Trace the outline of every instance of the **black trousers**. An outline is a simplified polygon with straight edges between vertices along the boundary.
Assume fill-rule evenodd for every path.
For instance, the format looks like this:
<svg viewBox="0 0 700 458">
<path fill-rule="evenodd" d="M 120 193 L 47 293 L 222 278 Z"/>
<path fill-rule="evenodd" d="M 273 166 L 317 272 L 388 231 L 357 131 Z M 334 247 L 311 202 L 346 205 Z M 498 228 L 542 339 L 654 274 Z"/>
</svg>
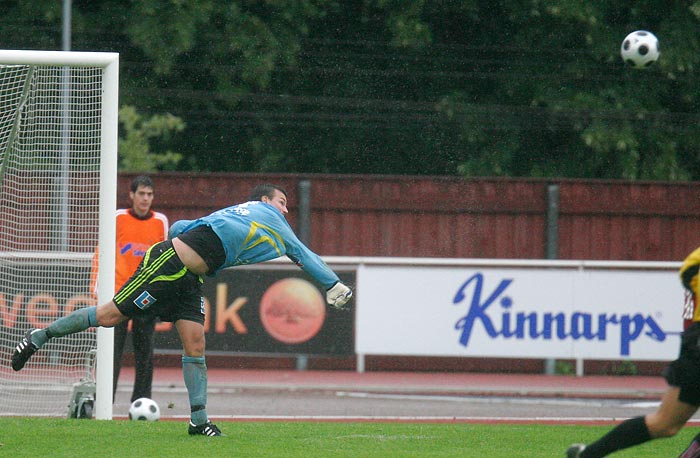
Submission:
<svg viewBox="0 0 700 458">
<path fill-rule="evenodd" d="M 152 392 L 153 364 L 153 341 L 155 325 L 155 319 L 151 317 L 137 317 L 130 320 L 125 321 L 114 327 L 113 402 L 115 397 L 122 361 L 123 351 L 127 337 L 129 321 L 132 321 L 132 339 L 134 355 L 135 373 L 135 379 L 131 402 L 143 397 L 151 398 Z"/>
</svg>

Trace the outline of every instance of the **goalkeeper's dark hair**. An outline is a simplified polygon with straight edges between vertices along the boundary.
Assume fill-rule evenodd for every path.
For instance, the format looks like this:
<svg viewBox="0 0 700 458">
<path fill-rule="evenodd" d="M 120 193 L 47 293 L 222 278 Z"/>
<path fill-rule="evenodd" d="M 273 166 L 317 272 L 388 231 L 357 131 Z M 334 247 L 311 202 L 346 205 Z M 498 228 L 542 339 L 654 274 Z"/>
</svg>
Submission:
<svg viewBox="0 0 700 458">
<path fill-rule="evenodd" d="M 265 184 L 260 184 L 254 187 L 250 195 L 249 201 L 250 200 L 260 201 L 264 195 L 265 196 L 271 199 L 274 197 L 275 190 L 279 191 L 286 197 L 288 197 L 286 190 L 276 185 L 267 183 Z"/>
<path fill-rule="evenodd" d="M 130 187 L 130 192 L 136 192 L 139 186 L 148 187 L 154 190 L 155 189 L 154 184 L 152 180 L 149 176 L 143 175 L 139 175 L 132 180 Z"/>
</svg>

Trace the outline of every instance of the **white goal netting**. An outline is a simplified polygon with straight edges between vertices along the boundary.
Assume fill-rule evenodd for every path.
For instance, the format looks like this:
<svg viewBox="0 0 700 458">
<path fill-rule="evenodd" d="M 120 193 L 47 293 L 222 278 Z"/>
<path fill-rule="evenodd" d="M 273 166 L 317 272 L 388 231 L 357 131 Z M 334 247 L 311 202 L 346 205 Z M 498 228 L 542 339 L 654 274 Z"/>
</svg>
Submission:
<svg viewBox="0 0 700 458">
<path fill-rule="evenodd" d="M 47 63 L 0 64 L 0 353 L 2 357 L 0 368 L 0 415 L 66 415 L 73 384 L 94 375 L 87 367 L 87 353 L 97 345 L 95 329 L 51 341 L 35 354 L 22 371 L 14 372 L 9 365 L 14 347 L 29 328 L 42 327 L 75 309 L 96 304 L 89 291 L 89 279 L 92 256 L 98 243 L 100 216 L 103 94 L 105 90 L 102 67 L 86 65 L 70 66 Z"/>
</svg>

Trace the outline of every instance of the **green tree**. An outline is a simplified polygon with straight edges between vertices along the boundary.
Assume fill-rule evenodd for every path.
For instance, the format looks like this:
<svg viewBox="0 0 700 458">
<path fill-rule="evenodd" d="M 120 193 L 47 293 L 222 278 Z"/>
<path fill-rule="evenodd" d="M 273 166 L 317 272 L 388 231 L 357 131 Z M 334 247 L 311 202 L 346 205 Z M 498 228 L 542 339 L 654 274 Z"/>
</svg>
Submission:
<svg viewBox="0 0 700 458">
<path fill-rule="evenodd" d="M 171 113 L 186 122 L 188 135 L 172 138 L 172 150 L 184 154 L 176 169 L 286 172 L 542 176 L 673 180 L 700 179 L 699 87 L 696 83 L 700 62 L 700 0 L 662 4 L 655 1 L 513 0 L 416 1 L 404 2 L 396 0 L 203 1 L 160 0 L 92 2 L 73 0 L 73 49 L 120 52 L 120 99 L 144 113 Z M 0 44 L 4 48 L 57 49 L 60 45 L 60 4 L 37 0 L 7 3 L 0 22 L 4 32 Z M 623 36 L 635 29 L 651 30 L 661 39 L 662 55 L 657 65 L 641 72 L 624 67 L 618 52 Z"/>
<path fill-rule="evenodd" d="M 181 154 L 168 150 L 160 153 L 151 151 L 153 142 L 167 142 L 175 133 L 183 131 L 185 127 L 184 122 L 179 118 L 170 114 L 145 117 L 137 112 L 136 107 L 125 105 L 119 109 L 119 121 L 122 131 L 118 140 L 118 170 L 126 172 L 152 172 L 160 170 L 173 170 L 182 159 Z"/>
<path fill-rule="evenodd" d="M 465 175 L 556 176 L 639 179 L 685 179 L 699 177 L 697 155 L 700 145 L 697 117 L 698 93 L 694 69 L 698 67 L 700 42 L 696 33 L 698 22 L 698 3 L 683 2 L 662 10 L 656 2 L 592 2 L 567 0 L 542 2 L 466 2 L 456 7 L 437 2 L 425 5 L 421 15 L 433 37 L 433 46 L 442 41 L 463 22 L 464 30 L 478 33 L 451 34 L 465 48 L 455 50 L 473 54 L 470 71 L 465 73 L 467 84 L 457 85 L 441 96 L 437 105 L 439 112 L 458 129 L 464 150 L 470 153 L 459 160 L 458 171 Z M 663 56 L 658 65 L 643 72 L 624 67 L 619 56 L 619 45 L 628 32 L 641 28 L 653 30 L 662 38 Z"/>
</svg>

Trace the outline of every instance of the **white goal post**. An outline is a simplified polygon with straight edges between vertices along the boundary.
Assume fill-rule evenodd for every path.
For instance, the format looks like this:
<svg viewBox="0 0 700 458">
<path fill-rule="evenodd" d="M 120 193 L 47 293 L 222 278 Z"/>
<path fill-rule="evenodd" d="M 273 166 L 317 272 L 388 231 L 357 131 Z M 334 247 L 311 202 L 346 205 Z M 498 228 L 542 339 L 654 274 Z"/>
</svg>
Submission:
<svg viewBox="0 0 700 458">
<path fill-rule="evenodd" d="M 30 360 L 22 371 L 15 372 L 9 367 L 12 350 L 25 332 L 32 327 L 43 327 L 74 309 L 96 304 L 89 290 L 89 277 L 93 253 L 99 245 L 99 288 L 97 304 L 111 300 L 114 285 L 116 184 L 117 172 L 119 54 L 115 53 L 46 51 L 0 50 L 0 350 L 3 355 L 0 371 L 0 415 L 66 416 L 73 385 L 87 379 L 96 378 L 96 399 L 93 414 L 98 419 L 112 419 L 113 330 L 105 328 L 94 329 L 50 341 Z M 97 347 L 96 372 L 92 371 L 89 355 Z"/>
</svg>

